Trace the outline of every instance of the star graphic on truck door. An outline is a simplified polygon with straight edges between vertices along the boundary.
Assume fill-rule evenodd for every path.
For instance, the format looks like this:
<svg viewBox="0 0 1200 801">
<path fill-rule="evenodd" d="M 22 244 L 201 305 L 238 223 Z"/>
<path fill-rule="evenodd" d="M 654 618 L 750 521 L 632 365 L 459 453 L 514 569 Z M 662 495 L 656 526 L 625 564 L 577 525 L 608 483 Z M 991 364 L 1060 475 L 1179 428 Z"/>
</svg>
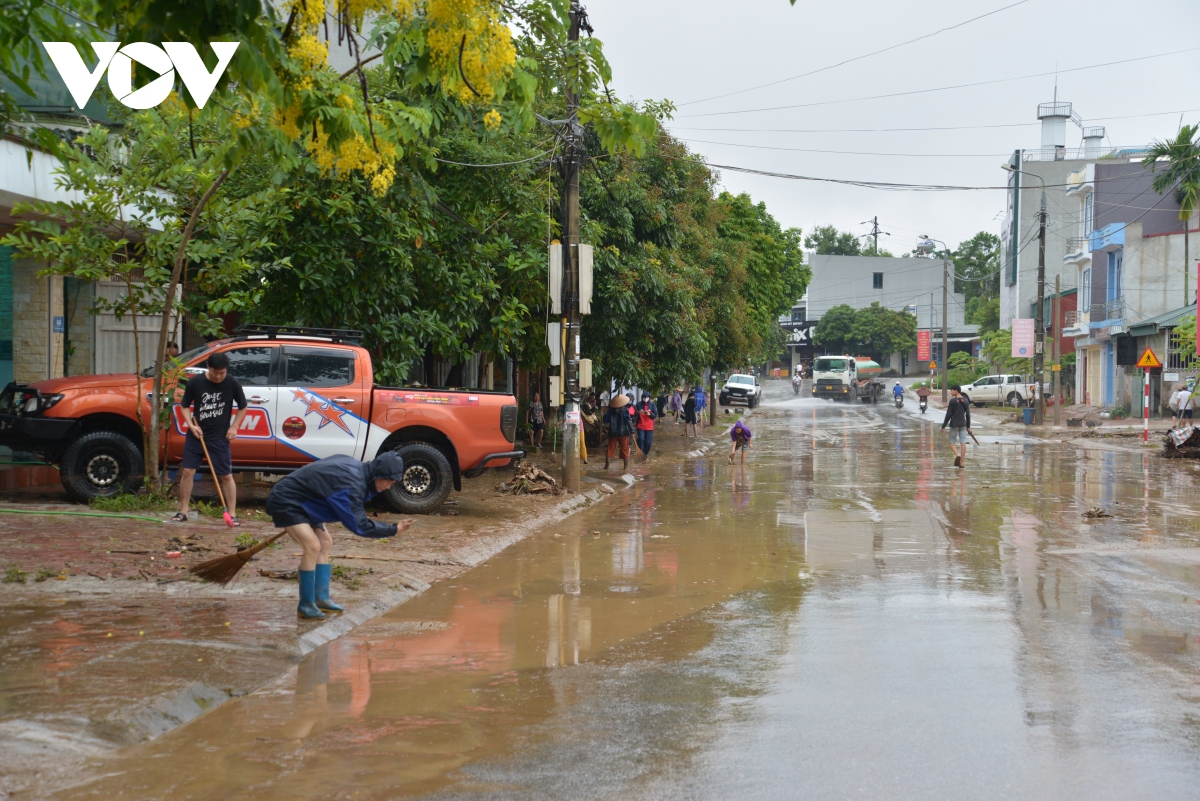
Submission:
<svg viewBox="0 0 1200 801">
<path fill-rule="evenodd" d="M 322 419 L 318 425 L 318 430 L 331 423 L 337 426 L 346 433 L 353 436 L 353 432 L 342 419 L 347 412 L 320 398 L 314 394 L 302 389 L 293 389 L 293 399 L 307 404 L 304 413 L 305 417 L 314 412 Z"/>
</svg>

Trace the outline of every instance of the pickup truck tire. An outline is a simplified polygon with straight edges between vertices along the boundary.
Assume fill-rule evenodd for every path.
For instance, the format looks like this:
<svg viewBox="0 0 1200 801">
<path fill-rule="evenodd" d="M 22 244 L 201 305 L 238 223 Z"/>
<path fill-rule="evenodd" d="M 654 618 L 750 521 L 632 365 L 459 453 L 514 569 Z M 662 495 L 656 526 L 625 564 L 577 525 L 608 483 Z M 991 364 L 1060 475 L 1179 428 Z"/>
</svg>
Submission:
<svg viewBox="0 0 1200 801">
<path fill-rule="evenodd" d="M 729 406 L 729 396 L 722 392 L 719 396 L 719 405 L 724 406 Z"/>
<path fill-rule="evenodd" d="M 1006 400 L 1008 405 L 1012 407 L 1019 407 L 1023 404 L 1023 399 L 1019 392 L 1014 391 L 1009 393 Z"/>
<path fill-rule="evenodd" d="M 99 431 L 83 435 L 69 446 L 60 463 L 61 482 L 69 497 L 75 502 L 86 504 L 93 498 L 108 497 L 136 491 L 141 483 L 142 455 L 137 445 L 125 436 L 114 432 Z"/>
<path fill-rule="evenodd" d="M 423 442 L 411 442 L 398 447 L 396 451 L 404 461 L 404 478 L 383 494 L 391 507 L 398 512 L 412 514 L 425 514 L 434 511 L 446 500 L 453 486 L 453 475 L 451 466 L 446 456 L 434 446 Z"/>
</svg>

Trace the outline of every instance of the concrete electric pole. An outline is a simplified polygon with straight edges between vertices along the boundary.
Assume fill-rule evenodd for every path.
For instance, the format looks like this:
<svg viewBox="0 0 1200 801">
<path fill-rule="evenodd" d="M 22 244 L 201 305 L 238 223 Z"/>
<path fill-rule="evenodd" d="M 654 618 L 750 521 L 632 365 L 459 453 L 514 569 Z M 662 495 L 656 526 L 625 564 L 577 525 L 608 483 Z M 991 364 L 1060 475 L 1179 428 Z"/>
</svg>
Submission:
<svg viewBox="0 0 1200 801">
<path fill-rule="evenodd" d="M 1038 292 L 1035 313 L 1035 329 L 1036 335 L 1034 359 L 1035 398 L 1034 411 L 1034 423 L 1041 426 L 1044 422 L 1044 390 L 1045 326 L 1044 314 L 1045 296 L 1045 273 L 1046 201 L 1045 192 L 1043 191 L 1041 208 L 1039 214 Z"/>
<path fill-rule="evenodd" d="M 1052 324 L 1052 354 L 1053 390 L 1052 394 L 1054 405 L 1054 426 L 1060 425 L 1061 419 L 1060 410 L 1062 406 L 1060 392 L 1061 368 L 1061 356 L 1059 348 L 1059 322 L 1061 318 L 1061 276 L 1056 273 L 1055 290 L 1053 303 Z"/>
<path fill-rule="evenodd" d="M 579 437 L 583 435 L 580 410 L 581 392 L 579 383 L 580 345 L 580 224 L 579 201 L 580 172 L 584 155 L 584 131 L 578 120 L 578 93 L 569 78 L 564 84 L 564 98 L 566 102 L 566 121 L 562 132 L 564 148 L 561 164 L 562 194 L 561 222 L 562 226 L 563 269 L 562 326 L 565 342 L 561 363 L 564 411 L 562 486 L 577 492 L 580 485 L 580 446 Z M 586 14 L 577 0 L 572 0 L 569 12 L 570 23 L 568 37 L 571 42 L 578 41 L 581 27 L 587 25 Z"/>
<path fill-rule="evenodd" d="M 948 403 L 948 294 L 948 258 L 943 259 L 943 293 L 941 351 L 940 378 L 941 390 L 941 398 L 944 405 Z"/>
</svg>

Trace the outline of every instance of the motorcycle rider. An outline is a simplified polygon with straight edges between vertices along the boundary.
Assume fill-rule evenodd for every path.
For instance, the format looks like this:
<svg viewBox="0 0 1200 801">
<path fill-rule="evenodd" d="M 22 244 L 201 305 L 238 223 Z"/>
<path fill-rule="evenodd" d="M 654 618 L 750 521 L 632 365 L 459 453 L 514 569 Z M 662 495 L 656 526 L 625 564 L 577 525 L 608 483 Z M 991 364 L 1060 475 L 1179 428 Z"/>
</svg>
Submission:
<svg viewBox="0 0 1200 801">
<path fill-rule="evenodd" d="M 915 393 L 918 395 L 921 413 L 926 410 L 928 403 L 928 399 L 931 393 L 927 385 L 922 384 Z"/>
<path fill-rule="evenodd" d="M 800 390 L 802 381 L 801 374 L 799 370 L 792 375 L 792 384 L 794 392 L 798 394 Z"/>
<path fill-rule="evenodd" d="M 894 386 L 892 391 L 894 399 L 898 406 L 902 403 L 903 393 L 903 389 L 899 381 L 897 381 Z"/>
</svg>

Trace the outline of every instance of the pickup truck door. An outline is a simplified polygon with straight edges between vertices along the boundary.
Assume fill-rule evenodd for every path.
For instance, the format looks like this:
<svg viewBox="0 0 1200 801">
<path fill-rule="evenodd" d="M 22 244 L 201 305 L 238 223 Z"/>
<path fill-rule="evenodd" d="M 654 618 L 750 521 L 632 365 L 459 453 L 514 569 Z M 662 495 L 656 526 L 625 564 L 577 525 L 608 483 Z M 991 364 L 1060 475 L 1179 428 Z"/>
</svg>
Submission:
<svg viewBox="0 0 1200 801">
<path fill-rule="evenodd" d="M 369 414 L 373 376 L 361 374 L 368 371 L 360 363 L 356 350 L 334 346 L 319 346 L 284 345 L 281 349 L 282 383 L 279 402 L 280 434 L 276 441 L 278 460 L 291 464 L 301 464 L 339 454 L 358 457 L 369 427 L 363 418 Z"/>
<path fill-rule="evenodd" d="M 235 468 L 240 465 L 253 466 L 275 463 L 275 440 L 277 420 L 276 412 L 278 388 L 272 374 L 274 353 L 279 348 L 268 346 L 246 346 L 225 350 L 230 359 L 229 374 L 240 382 L 247 400 L 248 411 L 240 426 L 237 439 L 232 443 L 231 453 Z M 184 439 L 187 429 L 183 419 L 181 407 L 177 403 L 173 406 L 169 450 L 171 463 L 177 464 L 181 461 Z M 182 386 L 176 393 L 177 399 L 182 398 Z"/>
</svg>

